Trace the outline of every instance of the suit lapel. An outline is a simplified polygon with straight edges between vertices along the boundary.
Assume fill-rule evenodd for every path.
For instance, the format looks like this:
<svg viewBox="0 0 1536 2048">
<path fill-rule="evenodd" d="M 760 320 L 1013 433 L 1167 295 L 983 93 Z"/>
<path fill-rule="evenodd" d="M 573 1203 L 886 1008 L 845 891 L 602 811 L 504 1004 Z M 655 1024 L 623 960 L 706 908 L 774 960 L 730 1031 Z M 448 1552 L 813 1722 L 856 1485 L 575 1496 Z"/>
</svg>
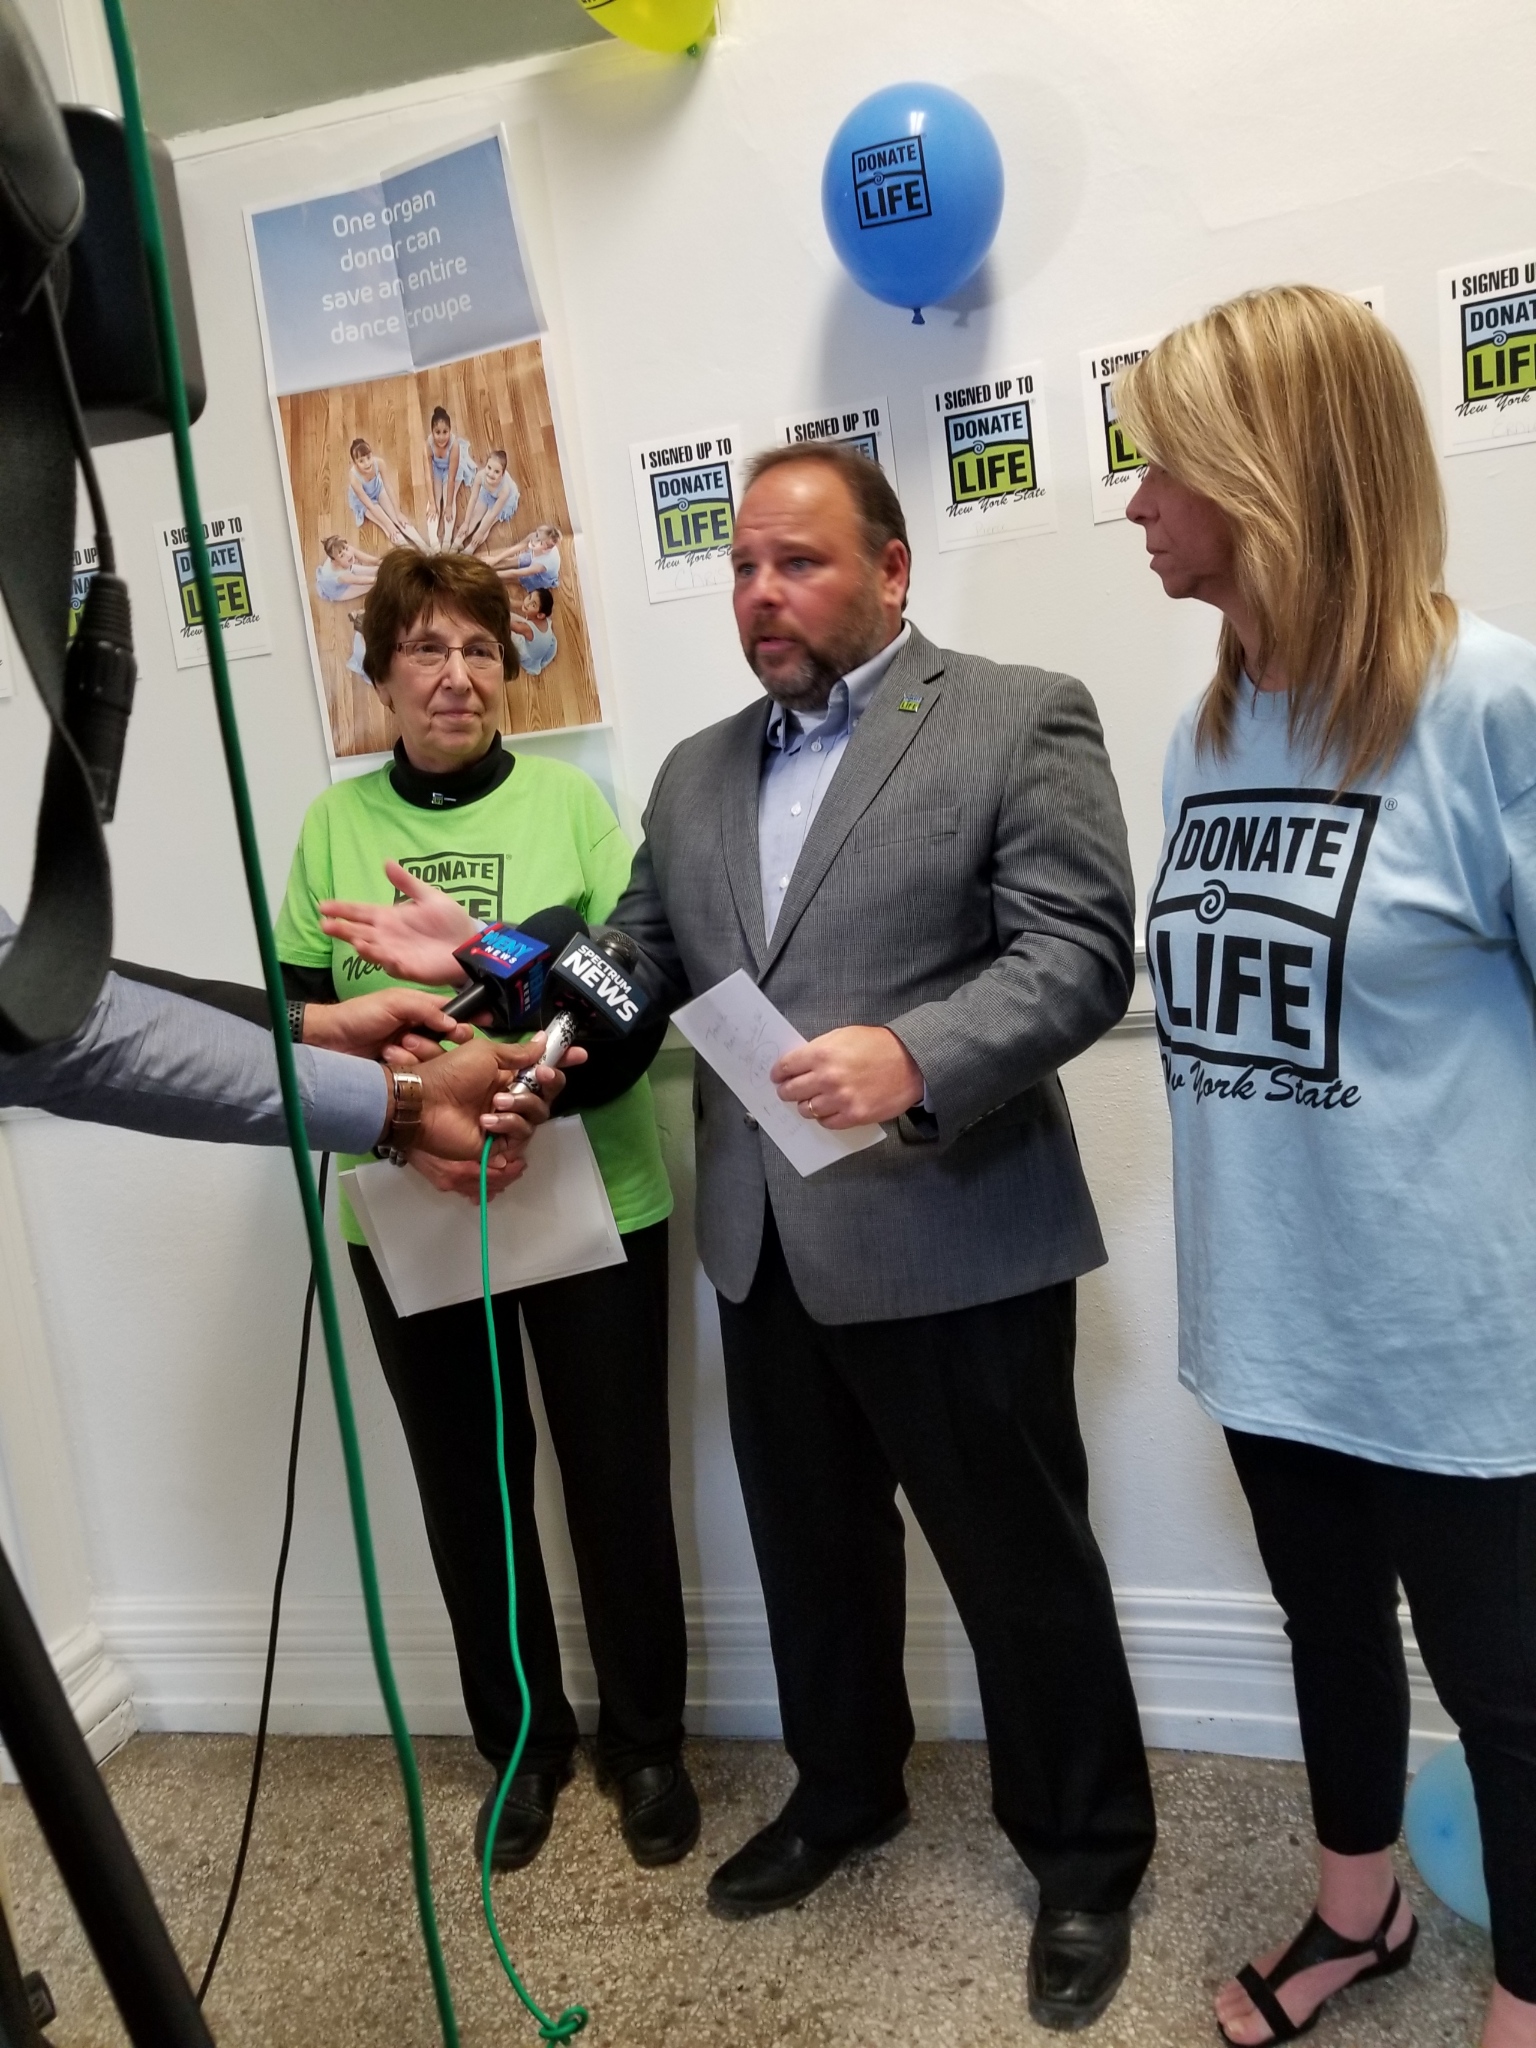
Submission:
<svg viewBox="0 0 1536 2048">
<path fill-rule="evenodd" d="M 766 701 L 739 719 L 726 760 L 721 793 L 722 842 L 726 874 L 757 973 L 763 972 L 767 954 L 759 850 L 759 796 L 766 728 L 771 707 Z"/>
<path fill-rule="evenodd" d="M 892 663 L 849 742 L 801 850 L 761 968 L 764 974 L 778 957 L 856 823 L 872 803 L 911 744 L 942 691 L 943 657 L 914 627 L 911 640 Z M 762 934 L 760 883 L 756 866 L 755 795 L 753 817 L 754 879 L 759 888 L 757 933 Z"/>
</svg>

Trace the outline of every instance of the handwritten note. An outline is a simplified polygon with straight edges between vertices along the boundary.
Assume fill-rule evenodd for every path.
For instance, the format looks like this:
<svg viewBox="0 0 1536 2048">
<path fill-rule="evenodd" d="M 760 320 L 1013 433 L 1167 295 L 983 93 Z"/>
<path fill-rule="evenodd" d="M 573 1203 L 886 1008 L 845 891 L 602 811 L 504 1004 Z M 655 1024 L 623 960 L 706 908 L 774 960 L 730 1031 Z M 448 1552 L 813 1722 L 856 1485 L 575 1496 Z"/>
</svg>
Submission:
<svg viewBox="0 0 1536 2048">
<path fill-rule="evenodd" d="M 736 1096 L 803 1177 L 884 1140 L 880 1125 L 864 1125 L 832 1131 L 801 1115 L 796 1105 L 780 1100 L 768 1072 L 782 1054 L 807 1042 L 741 969 L 674 1013 L 672 1021 Z"/>
</svg>

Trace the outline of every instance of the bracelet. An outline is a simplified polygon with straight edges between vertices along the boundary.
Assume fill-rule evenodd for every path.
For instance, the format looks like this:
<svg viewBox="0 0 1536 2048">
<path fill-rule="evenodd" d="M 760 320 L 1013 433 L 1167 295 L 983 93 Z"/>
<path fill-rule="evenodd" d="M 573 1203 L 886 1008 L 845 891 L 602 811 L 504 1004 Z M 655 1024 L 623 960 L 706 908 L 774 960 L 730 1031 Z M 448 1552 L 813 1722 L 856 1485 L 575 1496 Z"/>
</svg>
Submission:
<svg viewBox="0 0 1536 2048">
<path fill-rule="evenodd" d="M 400 1136 L 414 1137 L 422 1121 L 424 1098 L 422 1078 L 418 1073 L 388 1067 L 386 1071 L 390 1085 L 390 1118 L 383 1137 L 374 1148 L 375 1156 L 400 1166 L 406 1165 L 406 1152 L 399 1140 Z"/>
<path fill-rule="evenodd" d="M 289 999 L 287 1003 L 287 1019 L 290 1038 L 293 1044 L 298 1045 L 303 1042 L 303 1022 L 306 1005 L 302 1001 Z"/>
</svg>

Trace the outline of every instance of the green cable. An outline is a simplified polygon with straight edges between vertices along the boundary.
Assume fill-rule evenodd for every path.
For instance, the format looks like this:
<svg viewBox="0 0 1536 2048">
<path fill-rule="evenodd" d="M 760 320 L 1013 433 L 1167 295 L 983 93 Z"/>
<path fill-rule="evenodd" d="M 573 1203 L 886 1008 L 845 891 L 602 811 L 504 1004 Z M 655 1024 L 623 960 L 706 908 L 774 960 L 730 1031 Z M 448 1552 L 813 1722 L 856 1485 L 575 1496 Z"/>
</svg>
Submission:
<svg viewBox="0 0 1536 2048">
<path fill-rule="evenodd" d="M 508 1979 L 525 2008 L 537 2022 L 542 2040 L 553 2043 L 571 2039 L 588 2024 L 588 2008 L 579 2004 L 568 2006 L 556 2020 L 546 2014 L 526 1989 L 506 1949 L 496 1918 L 491 1889 L 493 1853 L 501 1814 L 526 1744 L 531 1721 L 531 1697 L 520 1653 L 512 1514 L 505 1462 L 503 1397 L 490 1271 L 488 1220 L 487 1164 L 494 1139 L 487 1137 L 481 1154 L 479 1183 L 481 1275 L 494 1400 L 497 1472 L 504 1531 L 508 1596 L 508 1624 L 511 1655 L 521 1701 L 521 1722 L 514 1750 L 503 1774 L 487 1830 L 481 1866 L 481 1890 L 483 1910 L 490 1936 Z"/>
<path fill-rule="evenodd" d="M 266 991 L 286 1121 L 316 1279 L 328 1365 L 339 1428 L 371 1651 L 399 1764 L 407 1808 L 416 1901 L 445 2048 L 459 2048 L 460 2041 L 432 1894 L 421 1784 L 390 1659 L 370 1526 L 363 1470 L 323 1222 L 316 1194 L 279 965 L 272 930 L 197 487 L 184 374 L 133 54 L 119 0 L 103 0 L 122 101 L 135 208 L 146 251 L 157 332 L 165 378 L 182 506 L 193 560 L 220 731 Z"/>
</svg>

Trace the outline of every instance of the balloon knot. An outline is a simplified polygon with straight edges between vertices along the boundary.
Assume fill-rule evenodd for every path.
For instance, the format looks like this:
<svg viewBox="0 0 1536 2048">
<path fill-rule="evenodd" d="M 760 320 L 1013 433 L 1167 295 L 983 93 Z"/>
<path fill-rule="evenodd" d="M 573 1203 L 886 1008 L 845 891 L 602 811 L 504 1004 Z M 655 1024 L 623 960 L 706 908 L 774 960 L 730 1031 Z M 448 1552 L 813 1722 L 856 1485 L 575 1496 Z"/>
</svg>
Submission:
<svg viewBox="0 0 1536 2048">
<path fill-rule="evenodd" d="M 920 307 L 914 307 L 912 324 L 926 324 Z"/>
</svg>

